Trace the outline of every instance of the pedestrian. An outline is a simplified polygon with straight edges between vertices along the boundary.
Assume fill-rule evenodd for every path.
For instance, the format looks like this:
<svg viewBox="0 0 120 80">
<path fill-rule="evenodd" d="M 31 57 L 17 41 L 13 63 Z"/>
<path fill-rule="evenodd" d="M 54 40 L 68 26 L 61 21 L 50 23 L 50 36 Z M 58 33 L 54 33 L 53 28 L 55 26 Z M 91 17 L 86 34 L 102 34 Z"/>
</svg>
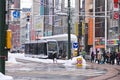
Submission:
<svg viewBox="0 0 120 80">
<path fill-rule="evenodd" d="M 108 51 L 106 54 L 106 63 L 110 63 L 110 53 Z"/>
<path fill-rule="evenodd" d="M 99 65 L 101 61 L 101 51 L 98 51 L 97 57 L 98 63 Z"/>
<path fill-rule="evenodd" d="M 95 64 L 97 60 L 98 63 L 98 58 L 97 58 L 99 51 L 97 51 L 95 55 Z"/>
<path fill-rule="evenodd" d="M 83 58 L 85 59 L 85 58 L 86 53 L 84 49 L 81 53 Z"/>
<path fill-rule="evenodd" d="M 78 55 L 81 56 L 82 55 L 82 51 L 80 49 Z"/>
<path fill-rule="evenodd" d="M 104 49 L 103 54 L 103 63 L 107 62 L 106 61 L 106 53 Z"/>
<path fill-rule="evenodd" d="M 117 66 L 118 65 L 120 65 L 120 53 L 119 51 L 116 55 Z"/>
<path fill-rule="evenodd" d="M 52 57 L 53 57 L 53 63 L 57 63 L 57 54 L 54 50 Z"/>
<path fill-rule="evenodd" d="M 115 61 L 115 56 L 116 52 L 114 51 L 113 50 L 110 54 L 110 64 L 114 65 Z"/>
<path fill-rule="evenodd" d="M 60 48 L 58 57 L 61 58 L 62 58 L 63 51 L 62 48 Z"/>
<path fill-rule="evenodd" d="M 95 56 L 93 50 L 91 53 L 91 63 L 94 62 L 94 58 Z"/>
</svg>

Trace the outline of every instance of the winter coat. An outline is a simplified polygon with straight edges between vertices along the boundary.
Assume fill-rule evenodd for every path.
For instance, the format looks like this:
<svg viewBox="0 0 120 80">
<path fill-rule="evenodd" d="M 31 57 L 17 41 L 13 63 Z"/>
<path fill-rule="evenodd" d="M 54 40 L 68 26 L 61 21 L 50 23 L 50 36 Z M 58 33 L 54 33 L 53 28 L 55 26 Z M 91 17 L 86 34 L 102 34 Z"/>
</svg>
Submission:
<svg viewBox="0 0 120 80">
<path fill-rule="evenodd" d="M 100 60 L 101 60 L 101 55 L 100 51 L 97 55 L 97 59 Z"/>
</svg>

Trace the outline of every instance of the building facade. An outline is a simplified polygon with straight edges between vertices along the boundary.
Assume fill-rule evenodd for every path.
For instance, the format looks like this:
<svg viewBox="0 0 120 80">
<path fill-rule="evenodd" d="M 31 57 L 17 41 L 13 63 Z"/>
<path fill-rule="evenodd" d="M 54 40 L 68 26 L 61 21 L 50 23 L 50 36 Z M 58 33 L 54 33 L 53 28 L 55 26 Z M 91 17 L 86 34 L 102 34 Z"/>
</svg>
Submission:
<svg viewBox="0 0 120 80">
<path fill-rule="evenodd" d="M 88 43 L 87 47 L 88 45 L 88 50 L 91 50 L 89 49 L 95 45 L 95 49 L 105 49 L 105 27 L 108 27 L 106 26 L 105 25 L 105 0 L 95 0 L 95 3 L 94 5 L 93 2 L 94 0 L 85 0 L 85 22 L 87 27 L 88 33 Z M 93 22 L 93 17 L 95 20 L 95 22 Z"/>
<path fill-rule="evenodd" d="M 10 15 L 9 13 L 10 17 L 9 15 L 9 27 L 7 28 L 11 29 L 12 33 L 12 48 L 17 49 L 15 50 L 19 50 L 21 45 L 20 42 L 20 20 L 18 17 L 17 19 L 13 17 L 13 13 L 15 10 L 15 9 L 19 10 L 20 8 L 20 0 L 13 0 L 9 1 L 9 9 L 13 9 L 11 10 L 9 10 Z"/>
<path fill-rule="evenodd" d="M 108 0 L 108 5 L 109 3 L 108 8 L 110 18 L 108 20 L 108 46 L 109 50 L 119 51 L 120 50 L 118 44 L 119 46 L 119 32 L 120 34 L 119 30 L 120 32 L 119 24 L 120 26 L 119 22 L 120 18 L 119 17 L 119 11 L 120 7 L 119 9 L 120 5 L 119 4 L 120 0 Z"/>
</svg>

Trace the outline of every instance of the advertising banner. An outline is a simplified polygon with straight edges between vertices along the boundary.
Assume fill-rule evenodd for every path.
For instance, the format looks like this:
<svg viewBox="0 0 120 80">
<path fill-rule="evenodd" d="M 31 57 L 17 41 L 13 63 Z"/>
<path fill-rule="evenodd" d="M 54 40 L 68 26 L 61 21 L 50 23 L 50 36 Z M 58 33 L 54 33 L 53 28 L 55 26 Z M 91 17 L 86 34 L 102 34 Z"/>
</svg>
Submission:
<svg viewBox="0 0 120 80">
<path fill-rule="evenodd" d="M 93 45 L 93 18 L 89 18 L 88 29 L 88 45 Z"/>
<path fill-rule="evenodd" d="M 38 37 L 42 37 L 44 32 L 44 17 L 42 16 L 35 16 L 34 19 L 34 29 L 36 32 L 36 36 Z"/>
<path fill-rule="evenodd" d="M 44 6 L 44 0 L 40 0 L 40 15 L 44 15 L 44 8 L 45 4 Z"/>
</svg>

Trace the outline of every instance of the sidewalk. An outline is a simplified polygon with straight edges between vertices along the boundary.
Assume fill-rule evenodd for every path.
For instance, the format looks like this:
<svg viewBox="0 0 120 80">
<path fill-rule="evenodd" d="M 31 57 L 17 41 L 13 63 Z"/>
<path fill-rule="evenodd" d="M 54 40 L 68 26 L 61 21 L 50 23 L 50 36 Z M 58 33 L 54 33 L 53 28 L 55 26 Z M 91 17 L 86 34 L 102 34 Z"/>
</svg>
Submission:
<svg viewBox="0 0 120 80">
<path fill-rule="evenodd" d="M 95 67 L 107 70 L 107 73 L 104 75 L 92 78 L 91 78 L 87 80 L 120 80 L 120 65 L 113 64 L 115 65 L 107 64 L 102 64 L 92 63 L 88 61 L 87 60 L 87 64 L 88 64 Z"/>
</svg>

